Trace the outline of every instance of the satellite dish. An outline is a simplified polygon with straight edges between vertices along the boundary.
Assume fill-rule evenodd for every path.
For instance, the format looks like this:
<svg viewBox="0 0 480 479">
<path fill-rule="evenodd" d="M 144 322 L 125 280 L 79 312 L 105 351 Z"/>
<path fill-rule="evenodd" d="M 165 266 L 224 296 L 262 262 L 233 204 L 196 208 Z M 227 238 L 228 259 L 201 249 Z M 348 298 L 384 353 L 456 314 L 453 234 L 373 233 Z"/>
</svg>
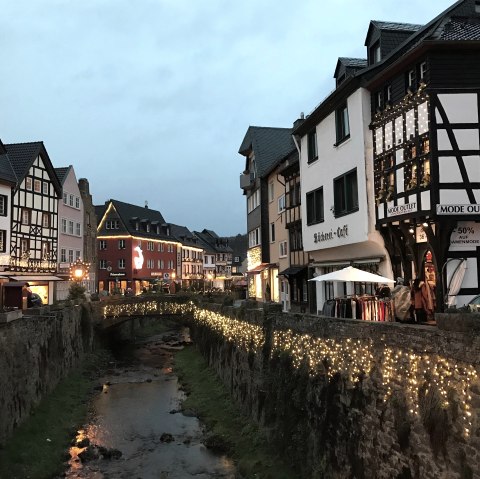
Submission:
<svg viewBox="0 0 480 479">
<path fill-rule="evenodd" d="M 110 266 L 109 266 L 106 268 L 108 272 L 111 272 L 112 271 L 112 267 Z"/>
</svg>

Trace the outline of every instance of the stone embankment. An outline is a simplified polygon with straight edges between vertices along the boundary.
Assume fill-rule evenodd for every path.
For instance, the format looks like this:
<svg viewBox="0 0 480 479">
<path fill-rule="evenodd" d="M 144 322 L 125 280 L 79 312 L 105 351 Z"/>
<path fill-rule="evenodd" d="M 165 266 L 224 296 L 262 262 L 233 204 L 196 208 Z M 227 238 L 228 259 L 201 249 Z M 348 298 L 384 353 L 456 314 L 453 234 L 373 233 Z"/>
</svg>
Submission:
<svg viewBox="0 0 480 479">
<path fill-rule="evenodd" d="M 98 304 L 96 314 L 94 310 L 94 303 L 85 303 L 84 305 L 55 310 L 48 307 L 30 310 L 29 314 L 12 321 L 0 323 L 0 445 L 4 443 L 15 427 L 28 417 L 32 410 L 48 392 L 52 390 L 81 360 L 86 353 L 92 350 L 94 340 L 92 319 L 99 314 Z"/>
<path fill-rule="evenodd" d="M 245 412 L 262 425 L 278 448 L 306 478 L 322 478 L 455 479 L 480 478 L 480 387 L 479 381 L 480 339 L 476 333 L 447 331 L 434 327 L 370 322 L 285 314 L 274 308 L 259 310 L 208 307 L 211 311 L 197 310 L 192 326 L 192 338 Z"/>
</svg>

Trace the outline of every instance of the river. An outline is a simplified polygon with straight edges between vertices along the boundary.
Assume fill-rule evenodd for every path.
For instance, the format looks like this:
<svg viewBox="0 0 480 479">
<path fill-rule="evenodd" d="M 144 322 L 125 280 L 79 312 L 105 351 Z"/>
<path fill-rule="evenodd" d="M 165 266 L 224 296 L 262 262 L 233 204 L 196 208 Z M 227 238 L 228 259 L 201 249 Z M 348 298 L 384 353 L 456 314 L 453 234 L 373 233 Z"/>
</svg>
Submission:
<svg viewBox="0 0 480 479">
<path fill-rule="evenodd" d="M 132 355 L 128 355 L 116 362 L 101 380 L 98 392 L 93 401 L 91 418 L 78 434 L 70 451 L 69 467 L 66 473 L 66 478 L 77 479 L 83 478 L 94 479 L 112 478 L 139 479 L 186 479 L 192 477 L 199 479 L 215 478 L 234 479 L 236 475 L 233 461 L 225 456 L 215 455 L 203 445 L 204 430 L 199 420 L 187 411 L 182 412 L 182 402 L 185 396 L 172 369 L 173 352 L 188 342 L 187 330 L 181 332 L 170 332 L 155 336 L 136 344 Z"/>
</svg>

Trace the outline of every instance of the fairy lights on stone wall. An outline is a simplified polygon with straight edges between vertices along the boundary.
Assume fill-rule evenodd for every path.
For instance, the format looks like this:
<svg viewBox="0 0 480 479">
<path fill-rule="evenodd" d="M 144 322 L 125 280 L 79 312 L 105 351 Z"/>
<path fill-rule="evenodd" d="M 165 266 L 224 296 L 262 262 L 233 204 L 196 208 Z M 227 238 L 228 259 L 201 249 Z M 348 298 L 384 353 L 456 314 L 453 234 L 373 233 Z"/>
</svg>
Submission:
<svg viewBox="0 0 480 479">
<path fill-rule="evenodd" d="M 442 409 L 456 411 L 463 428 L 463 435 L 467 438 L 475 425 L 472 410 L 472 387 L 479 379 L 477 369 L 473 366 L 436 354 L 417 353 L 412 350 L 391 347 L 372 339 L 334 338 L 325 338 L 305 333 L 301 334 L 289 329 L 278 329 L 273 331 L 271 355 L 286 353 L 290 355 L 295 368 L 306 367 L 310 376 L 321 375 L 330 379 L 337 375 L 354 384 L 366 378 L 380 374 L 381 380 L 379 384 L 381 397 L 387 403 L 397 391 L 404 394 L 412 418 L 419 416 L 422 397 L 434 390 L 440 395 Z M 153 313 L 170 314 L 190 314 L 196 322 L 210 329 L 238 348 L 248 352 L 259 352 L 265 343 L 265 334 L 262 326 L 198 307 L 191 302 L 182 304 L 172 302 L 148 301 L 149 302 L 104 306 L 104 316 L 136 315 Z"/>
</svg>

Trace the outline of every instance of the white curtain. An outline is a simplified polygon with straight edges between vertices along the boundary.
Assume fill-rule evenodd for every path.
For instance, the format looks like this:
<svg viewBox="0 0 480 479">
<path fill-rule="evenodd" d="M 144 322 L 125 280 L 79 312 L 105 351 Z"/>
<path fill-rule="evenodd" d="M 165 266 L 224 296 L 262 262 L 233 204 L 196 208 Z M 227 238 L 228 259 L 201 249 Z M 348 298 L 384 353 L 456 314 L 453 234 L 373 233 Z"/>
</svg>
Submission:
<svg viewBox="0 0 480 479">
<path fill-rule="evenodd" d="M 455 303 L 455 299 L 461 287 L 467 266 L 467 262 L 466 259 L 461 259 L 459 263 L 453 273 L 450 280 L 447 291 L 447 304 L 449 308 Z"/>
</svg>

